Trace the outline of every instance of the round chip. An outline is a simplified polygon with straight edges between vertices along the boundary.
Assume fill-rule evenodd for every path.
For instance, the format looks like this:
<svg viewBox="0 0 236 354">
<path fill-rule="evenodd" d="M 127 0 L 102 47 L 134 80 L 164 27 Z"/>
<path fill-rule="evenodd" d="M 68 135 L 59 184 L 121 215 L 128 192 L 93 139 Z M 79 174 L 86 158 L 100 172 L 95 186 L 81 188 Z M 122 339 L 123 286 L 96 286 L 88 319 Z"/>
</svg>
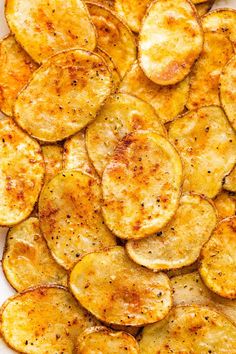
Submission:
<svg viewBox="0 0 236 354">
<path fill-rule="evenodd" d="M 0 44 L 0 108 L 3 113 L 12 117 L 13 113 L 13 106 L 16 99 L 17 94 L 24 86 L 27 82 L 31 76 L 34 70 L 36 70 L 37 66 L 24 50 L 21 48 L 12 35 L 10 35 L 2 40 Z"/>
<path fill-rule="evenodd" d="M 50 286 L 44 287 L 32 288 L 9 299 L 4 306 L 2 313 L 2 325 L 1 329 L 5 340 L 10 346 L 18 352 L 29 354 L 65 353 L 70 354 L 74 353 L 76 348 L 77 336 L 87 328 L 98 324 L 98 322 L 80 306 L 71 294 L 63 287 Z"/>
<path fill-rule="evenodd" d="M 224 186 L 223 184 L 224 189 L 232 192 L 236 192 L 236 165 L 233 170 L 232 170 L 228 176 L 227 175 L 224 181 Z"/>
<path fill-rule="evenodd" d="M 141 326 L 148 323 L 152 323 L 160 320 L 166 316 L 170 309 L 172 304 L 172 298 L 169 280 L 165 274 L 161 273 L 155 273 L 141 267 L 130 260 L 122 247 L 118 246 L 107 250 L 88 254 L 79 261 L 71 271 L 70 280 L 70 287 L 73 294 L 84 307 L 102 321 L 109 323 L 124 325 Z"/>
<path fill-rule="evenodd" d="M 86 144 L 89 155 L 99 175 L 102 175 L 104 169 L 113 154 L 118 143 L 125 135 L 134 131 L 135 130 L 151 130 L 165 136 L 166 132 L 164 127 L 158 118 L 153 108 L 147 103 L 133 96 L 126 94 L 117 94 L 109 99 L 99 113 L 96 119 L 92 124 L 88 126 L 86 137 Z"/>
<path fill-rule="evenodd" d="M 152 236 L 139 240 L 131 240 L 127 242 L 126 246 L 129 256 L 137 263 L 146 267 L 157 271 L 159 270 L 174 269 L 189 265 L 195 262 L 199 256 L 202 247 L 210 237 L 213 230 L 216 224 L 217 219 L 214 207 L 209 201 L 197 195 L 183 195 L 180 201 L 180 204 L 175 215 L 167 226 L 163 230 Z"/>
<path fill-rule="evenodd" d="M 32 78 L 25 88 L 19 93 L 15 106 L 15 118 L 18 124 L 31 135 L 43 141 L 53 142 L 61 140 L 77 132 L 83 128 L 94 119 L 98 111 L 111 91 L 111 75 L 103 59 L 99 55 L 81 50 L 70 50 L 58 54 L 52 57 L 47 61 L 34 73 Z"/>
<path fill-rule="evenodd" d="M 45 145 L 42 147 L 42 151 L 45 164 L 45 176 L 44 183 L 46 183 L 50 180 L 58 173 L 62 170 L 63 150 L 62 146 L 56 145 Z"/>
<path fill-rule="evenodd" d="M 0 226 L 10 226 L 18 223 L 27 218 L 32 211 L 37 200 L 42 186 L 44 174 L 44 164 L 41 151 L 39 144 L 20 129 L 15 124 L 10 118 L 2 118 L 0 121 L 0 178 L 1 182 L 0 195 Z"/>
<path fill-rule="evenodd" d="M 140 342 L 140 350 L 142 354 L 148 354 L 159 353 L 163 354 L 176 353 L 183 353 L 206 354 L 210 353 L 227 354 L 229 353 L 234 354 L 236 346 L 236 328 L 233 323 L 221 314 L 214 311 L 206 307 L 192 306 L 181 306 L 173 309 L 167 318 L 157 323 L 144 328 Z"/>
<path fill-rule="evenodd" d="M 2 264 L 4 272 L 10 284 L 18 291 L 22 291 L 27 288 L 39 285 L 51 284 L 67 285 L 67 272 L 57 264 L 50 253 L 45 240 L 40 231 L 38 218 L 32 217 L 12 228 L 7 235 L 6 244 Z"/>
<path fill-rule="evenodd" d="M 236 214 L 236 195 L 233 194 L 235 193 L 230 193 L 223 191 L 222 192 L 218 194 L 214 200 L 214 203 L 216 207 L 218 213 L 219 219 L 223 219 L 228 217 L 233 216 Z"/>
<path fill-rule="evenodd" d="M 67 269 L 69 269 L 86 253 L 99 250 L 107 247 L 116 245 L 115 238 L 105 225 L 101 213 L 101 204 L 102 200 L 101 189 L 98 180 L 91 176 L 78 171 L 64 171 L 59 174 L 50 181 L 44 188 L 40 196 L 39 203 L 39 209 L 40 227 L 51 251 L 57 262 Z"/>
<path fill-rule="evenodd" d="M 98 354 L 100 353 L 105 354 L 139 354 L 139 347 L 134 337 L 129 334 L 125 332 L 115 332 L 105 327 L 91 327 L 84 331 L 79 337 L 77 349 L 76 354 Z"/>
<path fill-rule="evenodd" d="M 210 198 L 215 197 L 221 189 L 223 179 L 231 170 L 235 164 L 236 160 L 236 138 L 235 133 L 231 127 L 222 109 L 216 106 L 202 107 L 198 110 L 190 112 L 170 123 L 169 130 L 169 139 L 174 144 L 182 159 L 183 163 L 184 180 L 183 187 L 183 191 L 191 191 L 205 195 Z"/>
<path fill-rule="evenodd" d="M 190 71 L 193 64 L 201 52 L 203 44 L 203 35 L 202 30 L 196 9 L 191 2 L 187 0 L 183 0 L 176 2 L 176 0 L 156 0 L 151 3 L 142 22 L 142 26 L 140 31 L 139 46 L 139 61 L 142 68 L 149 79 L 158 84 L 163 85 L 171 85 L 181 81 L 187 76 Z"/>
<path fill-rule="evenodd" d="M 199 270 L 201 276 L 206 286 L 214 292 L 223 297 L 234 299 L 236 298 L 236 245 L 235 241 L 236 237 L 236 216 L 222 220 L 218 225 L 210 239 L 203 248 L 201 254 L 201 262 Z"/>
<path fill-rule="evenodd" d="M 62 0 L 53 1 L 41 0 L 23 0 L 7 0 L 5 11 L 7 21 L 10 28 L 17 40 L 22 46 L 36 62 L 40 63 L 45 59 L 60 51 L 72 48 L 80 48 L 92 51 L 96 46 L 96 36 L 94 28 L 92 24 L 85 4 L 80 0 L 67 0 L 66 2 Z"/>
<path fill-rule="evenodd" d="M 115 92 L 120 83 L 121 79 L 120 75 L 117 68 L 114 63 L 112 59 L 105 51 L 100 48 L 97 47 L 95 50 L 95 53 L 99 54 L 105 61 L 112 75 L 113 91 Z"/>
</svg>

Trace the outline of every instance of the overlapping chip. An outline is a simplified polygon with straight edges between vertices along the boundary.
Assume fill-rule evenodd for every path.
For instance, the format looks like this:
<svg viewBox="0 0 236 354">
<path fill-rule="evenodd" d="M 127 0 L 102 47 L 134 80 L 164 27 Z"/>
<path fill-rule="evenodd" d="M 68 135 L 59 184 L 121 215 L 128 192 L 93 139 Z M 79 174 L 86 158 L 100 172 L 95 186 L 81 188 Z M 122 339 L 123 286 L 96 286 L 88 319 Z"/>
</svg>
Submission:
<svg viewBox="0 0 236 354">
<path fill-rule="evenodd" d="M 105 51 L 98 47 L 95 49 L 95 53 L 99 54 L 105 61 L 112 75 L 113 91 L 115 92 L 117 89 L 120 83 L 121 79 L 120 75 L 117 68 L 114 63 L 112 59 Z"/>
<path fill-rule="evenodd" d="M 42 147 L 42 151 L 45 164 L 45 176 L 44 183 L 46 183 L 50 180 L 58 173 L 62 170 L 63 150 L 62 146 L 56 145 L 45 145 Z"/>
<path fill-rule="evenodd" d="M 224 181 L 224 186 L 223 184 L 224 189 L 225 189 L 232 192 L 236 192 L 236 165 L 227 177 L 226 175 L 226 177 Z"/>
<path fill-rule="evenodd" d="M 236 214 L 236 194 L 232 192 L 231 193 L 224 191 L 223 191 L 219 193 L 214 200 L 214 203 L 216 207 L 219 219 L 223 219 L 228 217 L 233 216 Z"/>
</svg>

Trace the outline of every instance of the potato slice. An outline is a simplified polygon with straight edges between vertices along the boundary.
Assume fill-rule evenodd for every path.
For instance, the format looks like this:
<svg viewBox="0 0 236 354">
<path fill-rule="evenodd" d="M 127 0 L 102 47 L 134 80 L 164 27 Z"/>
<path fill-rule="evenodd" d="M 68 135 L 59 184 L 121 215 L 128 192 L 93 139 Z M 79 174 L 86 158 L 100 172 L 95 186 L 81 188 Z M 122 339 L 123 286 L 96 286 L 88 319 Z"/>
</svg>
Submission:
<svg viewBox="0 0 236 354">
<path fill-rule="evenodd" d="M 163 354 L 174 353 L 189 353 L 200 354 L 217 353 L 222 354 L 235 353 L 236 343 L 236 326 L 224 316 L 206 307 L 192 306 L 181 306 L 173 309 L 168 317 L 160 322 L 146 327 L 143 331 L 140 343 L 140 349 L 142 354 L 148 354 L 159 353 Z"/>
<path fill-rule="evenodd" d="M 219 83 L 220 75 L 224 66 L 230 59 L 234 52 L 233 44 L 224 34 L 215 32 L 205 32 L 203 51 L 195 64 L 191 73 L 190 74 L 190 89 L 187 107 L 190 110 L 199 108 L 203 106 L 216 105 L 220 105 L 219 92 Z"/>
<path fill-rule="evenodd" d="M 224 181 L 224 186 L 223 184 L 224 189 L 232 192 L 236 192 L 236 165 L 233 170 L 232 170 L 228 176 L 227 175 Z"/>
<path fill-rule="evenodd" d="M 31 80 L 18 96 L 15 106 L 15 118 L 19 125 L 31 135 L 43 141 L 53 142 L 61 140 L 75 133 L 83 128 L 94 119 L 99 109 L 111 92 L 111 75 L 103 59 L 99 55 L 81 50 L 72 50 L 60 53 L 54 56 L 44 63 L 33 75 Z"/>
<path fill-rule="evenodd" d="M 171 284 L 173 288 L 173 299 L 175 305 L 193 305 L 191 304 L 200 305 L 206 305 L 212 307 L 221 312 L 229 318 L 236 326 L 236 301 L 234 300 L 226 299 L 219 296 L 210 291 L 203 283 L 198 272 L 191 272 L 193 273 L 177 276 L 171 279 Z"/>
<path fill-rule="evenodd" d="M 91 176 L 80 171 L 64 171 L 52 179 L 44 188 L 40 196 L 39 203 L 39 209 L 40 227 L 51 251 L 56 261 L 66 269 L 70 269 L 82 256 L 88 252 L 96 251 L 107 247 L 116 245 L 115 238 L 105 225 L 101 213 L 101 199 L 102 201 L 101 189 L 98 180 Z"/>
<path fill-rule="evenodd" d="M 91 327 L 86 330 L 79 336 L 77 349 L 76 353 L 81 354 L 87 354 L 91 353 L 96 354 L 102 353 L 103 354 L 139 354 L 139 347 L 134 337 L 129 334 L 125 332 L 115 332 L 105 327 Z"/>
<path fill-rule="evenodd" d="M 197 195 L 185 195 L 181 198 L 179 207 L 175 215 L 167 226 L 163 230 L 152 236 L 139 240 L 131 240 L 126 243 L 126 248 L 130 257 L 137 263 L 153 270 L 165 270 L 181 268 L 195 262 L 199 256 L 202 247 L 210 237 L 213 230 L 216 224 L 217 219 L 214 207 L 209 201 Z"/>
<path fill-rule="evenodd" d="M 16 39 L 35 61 L 40 63 L 45 59 L 60 51 L 72 48 L 80 48 L 92 51 L 96 46 L 96 36 L 94 28 L 92 24 L 86 7 L 82 0 L 69 0 L 65 2 L 62 0 L 56 2 L 44 0 L 23 0 L 8 0 L 6 3 L 5 13 L 8 24 Z"/>
<path fill-rule="evenodd" d="M 50 180 L 58 173 L 62 170 L 63 150 L 62 146 L 56 145 L 44 145 L 42 148 L 43 156 L 45 164 L 45 178 L 44 182 L 46 183 Z"/>
<path fill-rule="evenodd" d="M 64 353 L 73 354 L 76 346 L 77 336 L 88 327 L 94 326 L 99 323 L 91 315 L 81 308 L 74 298 L 65 288 L 56 286 L 34 288 L 30 289 L 9 299 L 3 309 L 2 318 L 2 331 L 5 341 L 14 349 L 22 353 L 33 354 Z"/>
<path fill-rule="evenodd" d="M 40 146 L 38 143 L 17 127 L 13 121 L 9 118 L 2 118 L 0 121 L 0 178 L 1 182 L 0 195 L 0 226 L 10 226 L 18 223 L 27 218 L 32 211 L 37 200 L 43 183 L 44 171 L 44 164 Z"/>
<path fill-rule="evenodd" d="M 102 175 L 104 169 L 113 154 L 118 143 L 125 135 L 134 131 L 135 130 L 152 130 L 162 135 L 166 136 L 166 132 L 164 127 L 158 118 L 153 108 L 147 103 L 133 96 L 126 94 L 117 94 L 109 99 L 99 113 L 96 119 L 92 124 L 88 126 L 86 137 L 86 144 L 89 155 L 99 175 Z"/>
<path fill-rule="evenodd" d="M 195 5 L 197 11 L 199 16 L 203 16 L 207 14 L 210 9 L 211 9 L 213 5 L 215 0 L 210 0 L 208 1 L 203 3 L 199 3 Z"/>
<path fill-rule="evenodd" d="M 112 75 L 113 91 L 115 92 L 119 85 L 121 80 L 121 78 L 117 68 L 114 63 L 112 59 L 105 51 L 100 48 L 97 47 L 94 52 L 100 55 L 105 61 Z"/>
<path fill-rule="evenodd" d="M 0 44 L 0 108 L 3 113 L 12 117 L 13 113 L 13 106 L 16 99 L 17 94 L 24 86 L 27 82 L 31 76 L 34 70 L 36 70 L 37 66 L 24 50 L 21 48 L 12 35 L 10 35 L 3 39 Z"/>
<path fill-rule="evenodd" d="M 125 76 L 119 87 L 119 91 L 124 93 L 133 94 L 138 98 L 142 99 L 152 105 L 158 115 L 163 123 L 166 123 L 172 120 L 179 114 L 183 111 L 188 98 L 189 90 L 189 79 L 188 77 L 184 80 L 176 85 L 166 86 L 157 85 L 146 77 L 139 65 L 135 62 Z"/>
<path fill-rule="evenodd" d="M 222 220 L 218 225 L 210 239 L 203 248 L 201 254 L 201 261 L 199 271 L 202 278 L 206 286 L 211 290 L 220 296 L 232 299 L 236 299 L 236 259 L 236 246 L 235 242 L 236 234 L 236 216 Z"/>
<path fill-rule="evenodd" d="M 172 296 L 168 277 L 162 273 L 154 273 L 137 265 L 129 259 L 122 247 L 118 246 L 107 250 L 88 254 L 79 261 L 72 270 L 70 276 L 70 287 L 73 294 L 84 307 L 102 321 L 109 323 L 124 325 L 140 326 L 160 320 L 166 316 L 170 309 L 172 304 Z"/>
<path fill-rule="evenodd" d="M 201 52 L 203 44 L 203 34 L 199 19 L 195 8 L 190 1 L 186 0 L 177 1 L 175 0 L 161 0 L 152 2 L 142 22 L 142 27 L 140 31 L 139 44 L 139 61 L 141 66 L 147 77 L 157 84 L 162 85 L 171 85 L 181 81 L 187 76 L 190 71 L 193 64 Z"/>
<path fill-rule="evenodd" d="M 97 39 L 97 43 L 100 48 L 106 51 L 108 55 L 112 58 L 122 78 L 136 58 L 136 44 L 135 39 L 132 33 L 128 27 L 112 12 L 108 8 L 98 5 L 92 3 L 86 2 L 93 23 L 97 31 L 98 36 Z"/>
<path fill-rule="evenodd" d="M 171 123 L 169 127 L 169 138 L 179 152 L 183 162 L 184 178 L 183 191 L 191 191 L 205 195 L 210 198 L 215 197 L 220 190 L 222 185 L 223 178 L 230 172 L 234 165 L 236 160 L 236 136 L 227 119 L 224 113 L 220 107 L 212 106 L 201 108 L 195 111 L 189 112 Z"/>
<path fill-rule="evenodd" d="M 216 207 L 218 213 L 219 219 L 223 219 L 228 217 L 233 216 L 236 214 L 236 195 L 223 191 L 219 194 L 218 194 L 214 200 L 214 203 Z"/>
<path fill-rule="evenodd" d="M 173 146 L 163 137 L 154 132 L 149 131 L 143 132 L 139 131 L 128 135 L 119 143 L 112 158 L 106 167 L 103 174 L 102 183 L 104 201 L 103 214 L 106 223 L 110 229 L 119 237 L 123 239 L 139 239 L 161 230 L 174 215 L 178 207 L 180 192 L 182 181 L 182 167 L 180 158 Z"/>
<path fill-rule="evenodd" d="M 236 55 L 232 57 L 232 58 L 223 69 L 220 79 L 220 98 L 222 106 L 223 107 L 226 114 L 234 129 L 236 130 L 236 88 L 235 84 L 236 80 Z M 236 16 L 235 19 L 236 21 Z"/>
<path fill-rule="evenodd" d="M 2 264 L 4 272 L 9 282 L 17 291 L 21 291 L 32 286 L 43 285 L 52 283 L 67 286 L 67 272 L 57 264 L 50 253 L 46 243 L 40 231 L 38 218 L 32 217 L 12 228 L 7 235 L 6 244 Z"/>
</svg>

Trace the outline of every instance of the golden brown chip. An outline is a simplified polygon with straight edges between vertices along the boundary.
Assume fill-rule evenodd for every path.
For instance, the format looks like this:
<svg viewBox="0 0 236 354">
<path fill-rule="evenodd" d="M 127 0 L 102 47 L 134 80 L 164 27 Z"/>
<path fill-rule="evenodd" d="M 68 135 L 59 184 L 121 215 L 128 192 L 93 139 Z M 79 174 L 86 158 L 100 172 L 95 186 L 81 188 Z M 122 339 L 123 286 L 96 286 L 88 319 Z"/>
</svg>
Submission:
<svg viewBox="0 0 236 354">
<path fill-rule="evenodd" d="M 63 52 L 52 57 L 41 66 L 33 75 L 31 80 L 18 96 L 15 106 L 15 118 L 18 124 L 31 135 L 43 141 L 54 142 L 65 138 L 77 132 L 83 128 L 94 119 L 99 109 L 111 92 L 111 75 L 103 59 L 99 55 L 77 49 Z"/>
<path fill-rule="evenodd" d="M 233 216 L 236 214 L 236 195 L 233 194 L 235 193 L 229 193 L 225 191 L 222 191 L 222 192 L 218 194 L 214 200 L 214 203 L 216 207 L 218 214 L 220 220 L 228 217 Z"/>
<path fill-rule="evenodd" d="M 203 3 L 199 3 L 195 5 L 199 16 L 203 16 L 207 14 L 210 9 L 211 9 L 213 5 L 215 0 L 211 0 L 207 1 Z"/>
<path fill-rule="evenodd" d="M 181 81 L 187 76 L 190 71 L 193 64 L 201 52 L 203 44 L 203 34 L 199 19 L 195 8 L 191 2 L 187 0 L 178 1 L 174 0 L 159 0 L 151 3 L 142 22 L 142 26 L 140 31 L 139 44 L 139 62 L 146 75 L 154 82 L 161 85 L 171 85 Z"/>
<path fill-rule="evenodd" d="M 174 144 L 182 159 L 183 163 L 184 180 L 183 187 L 183 191 L 191 191 L 205 195 L 210 198 L 215 197 L 221 188 L 223 179 L 230 172 L 234 165 L 236 160 L 236 140 L 235 133 L 231 127 L 224 113 L 220 107 L 214 106 L 200 108 L 199 110 L 190 112 L 170 123 L 169 130 L 169 135 L 170 141 Z"/>
<path fill-rule="evenodd" d="M 46 183 L 50 180 L 58 173 L 62 170 L 63 150 L 62 146 L 56 145 L 45 145 L 42 147 L 42 151 L 45 164 L 45 176 L 44 183 Z"/>
<path fill-rule="evenodd" d="M 224 186 L 223 184 L 224 189 L 229 191 L 236 192 L 236 165 L 233 170 L 232 170 L 228 176 L 227 175 L 224 181 Z"/>
<path fill-rule="evenodd" d="M 121 79 L 120 75 L 117 68 L 114 63 L 112 59 L 105 51 L 98 47 L 97 47 L 94 52 L 100 55 L 105 61 L 112 75 L 113 91 L 115 92 L 120 83 Z"/>
<path fill-rule="evenodd" d="M 166 316 L 170 309 L 172 304 L 172 299 L 168 276 L 162 273 L 155 273 L 140 266 L 131 261 L 122 247 L 118 246 L 103 251 L 87 254 L 76 264 L 71 273 L 70 278 L 70 287 L 73 293 L 78 300 L 87 310 L 106 323 L 125 325 L 139 326 L 160 320 Z"/>
</svg>

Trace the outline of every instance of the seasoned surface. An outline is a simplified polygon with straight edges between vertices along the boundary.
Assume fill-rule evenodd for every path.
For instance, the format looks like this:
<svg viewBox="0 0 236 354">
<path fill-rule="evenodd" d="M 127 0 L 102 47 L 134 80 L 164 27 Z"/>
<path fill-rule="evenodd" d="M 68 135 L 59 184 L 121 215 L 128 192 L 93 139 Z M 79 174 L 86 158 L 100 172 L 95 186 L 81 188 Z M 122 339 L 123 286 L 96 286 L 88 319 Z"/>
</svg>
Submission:
<svg viewBox="0 0 236 354">
<path fill-rule="evenodd" d="M 98 47 L 97 46 L 94 52 L 100 55 L 105 61 L 112 75 L 112 77 L 113 91 L 115 92 L 120 83 L 121 79 L 121 77 L 115 64 L 113 60 L 105 51 Z"/>
<path fill-rule="evenodd" d="M 228 217 L 233 216 L 236 214 L 236 194 L 232 193 L 229 193 L 225 191 L 221 191 L 216 197 L 214 200 L 214 203 L 216 207 L 218 214 L 218 216 L 220 220 Z"/>
<path fill-rule="evenodd" d="M 236 165 L 233 170 L 232 170 L 228 176 L 226 176 L 223 187 L 224 187 L 224 189 L 234 192 L 236 192 Z"/>
<path fill-rule="evenodd" d="M 45 145 L 42 147 L 42 151 L 45 164 L 45 174 L 44 183 L 46 183 L 51 180 L 54 176 L 62 170 L 63 149 L 61 146 L 57 145 Z"/>
</svg>

